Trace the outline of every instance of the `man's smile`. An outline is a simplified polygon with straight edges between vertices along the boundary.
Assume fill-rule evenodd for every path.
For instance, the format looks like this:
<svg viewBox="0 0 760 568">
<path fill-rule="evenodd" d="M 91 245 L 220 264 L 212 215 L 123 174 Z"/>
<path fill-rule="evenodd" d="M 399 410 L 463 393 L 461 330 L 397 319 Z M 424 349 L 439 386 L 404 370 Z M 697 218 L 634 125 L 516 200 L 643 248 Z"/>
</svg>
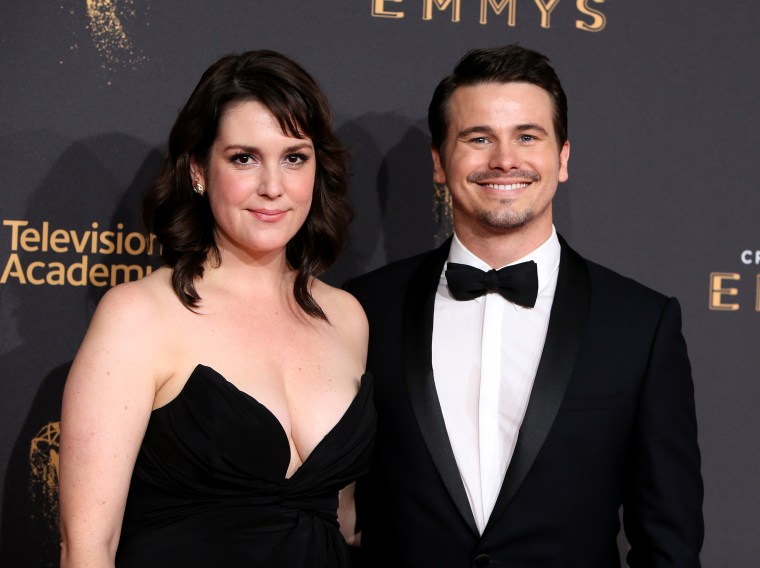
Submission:
<svg viewBox="0 0 760 568">
<path fill-rule="evenodd" d="M 491 183 L 479 184 L 481 186 L 490 188 L 498 190 L 508 191 L 526 187 L 531 183 L 523 182 L 518 182 L 520 183 L 502 184 Z"/>
</svg>

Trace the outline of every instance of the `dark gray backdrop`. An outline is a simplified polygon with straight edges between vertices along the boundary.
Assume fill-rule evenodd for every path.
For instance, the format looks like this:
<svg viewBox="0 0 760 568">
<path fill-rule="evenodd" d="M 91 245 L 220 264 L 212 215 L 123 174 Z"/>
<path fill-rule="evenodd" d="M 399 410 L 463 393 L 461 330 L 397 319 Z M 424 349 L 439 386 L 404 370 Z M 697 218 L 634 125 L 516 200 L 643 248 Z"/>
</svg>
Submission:
<svg viewBox="0 0 760 568">
<path fill-rule="evenodd" d="M 77 284 L 84 256 L 89 264 L 145 266 L 151 257 L 83 251 L 42 250 L 42 232 L 60 230 L 58 244 L 108 230 L 125 235 L 140 228 L 136 218 L 140 194 L 157 170 L 168 129 L 203 70 L 223 54 L 257 48 L 276 49 L 294 57 L 315 75 L 333 103 L 339 135 L 353 152 L 351 191 L 359 212 L 346 253 L 324 278 L 332 283 L 437 244 L 447 227 L 436 222 L 425 115 L 432 90 L 467 48 L 517 42 L 549 54 L 562 79 L 570 101 L 570 181 L 561 187 L 555 207 L 557 227 L 582 254 L 680 299 L 694 372 L 706 488 L 704 566 L 755 566 L 760 511 L 758 431 L 760 390 L 760 258 L 757 135 L 760 119 L 756 93 L 760 90 L 760 3 L 742 0 L 721 5 L 708 0 L 674 3 L 613 0 L 562 0 L 552 9 L 547 28 L 542 26 L 540 0 L 503 1 L 466 0 L 241 1 L 62 0 L 56 3 L 33 1 L 0 5 L 0 276 L 0 565 L 5 566 L 53 566 L 57 555 L 55 493 L 60 395 L 66 373 L 103 287 Z"/>
</svg>

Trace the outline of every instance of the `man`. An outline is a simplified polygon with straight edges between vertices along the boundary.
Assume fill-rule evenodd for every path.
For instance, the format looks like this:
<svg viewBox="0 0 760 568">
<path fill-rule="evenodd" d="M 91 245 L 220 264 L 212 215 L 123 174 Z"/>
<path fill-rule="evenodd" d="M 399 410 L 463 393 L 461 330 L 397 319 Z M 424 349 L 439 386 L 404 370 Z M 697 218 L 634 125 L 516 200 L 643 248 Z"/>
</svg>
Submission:
<svg viewBox="0 0 760 568">
<path fill-rule="evenodd" d="M 551 204 L 559 183 L 568 179 L 567 103 L 559 81 L 544 55 L 516 46 L 470 51 L 438 86 L 429 108 L 435 183 L 446 185 L 451 193 L 455 236 L 437 250 L 392 264 L 346 284 L 367 310 L 371 332 L 368 369 L 374 377 L 379 421 L 374 466 L 361 491 L 362 546 L 366 565 L 388 567 L 457 567 L 476 566 L 589 568 L 619 566 L 617 543 L 620 505 L 629 544 L 628 564 L 647 568 L 698 566 L 703 530 L 701 507 L 703 494 L 691 372 L 681 328 L 678 302 L 580 257 L 554 232 Z M 508 275 L 492 271 L 509 265 Z"/>
</svg>

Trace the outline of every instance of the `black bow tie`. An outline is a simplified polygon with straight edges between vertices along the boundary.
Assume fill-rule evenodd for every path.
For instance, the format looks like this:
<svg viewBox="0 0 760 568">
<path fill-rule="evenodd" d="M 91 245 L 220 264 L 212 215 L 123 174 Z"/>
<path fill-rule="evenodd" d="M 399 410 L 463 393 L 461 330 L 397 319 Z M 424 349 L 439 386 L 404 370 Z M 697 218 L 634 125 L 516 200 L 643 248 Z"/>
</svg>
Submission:
<svg viewBox="0 0 760 568">
<path fill-rule="evenodd" d="M 499 270 L 492 269 L 486 272 L 471 266 L 449 262 L 445 273 L 450 294 L 457 300 L 470 300 L 491 292 L 497 292 L 507 300 L 525 307 L 534 307 L 537 297 L 538 285 L 537 267 L 535 261 L 528 261 L 519 264 L 507 266 Z"/>
</svg>

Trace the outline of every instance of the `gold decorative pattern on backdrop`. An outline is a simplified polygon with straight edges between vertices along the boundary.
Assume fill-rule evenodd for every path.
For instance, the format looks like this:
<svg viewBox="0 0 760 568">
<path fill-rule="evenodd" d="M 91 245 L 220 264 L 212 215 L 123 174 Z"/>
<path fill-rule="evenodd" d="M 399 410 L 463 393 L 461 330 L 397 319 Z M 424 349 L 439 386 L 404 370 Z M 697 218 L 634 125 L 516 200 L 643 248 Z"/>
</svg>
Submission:
<svg viewBox="0 0 760 568">
<path fill-rule="evenodd" d="M 33 502 L 38 505 L 37 509 L 45 519 L 49 525 L 57 531 L 59 523 L 58 490 L 60 422 L 52 422 L 43 427 L 31 441 L 29 458 L 30 468 L 30 490 Z"/>
<path fill-rule="evenodd" d="M 446 185 L 442 184 L 434 183 L 434 199 L 433 208 L 434 220 L 437 227 L 435 238 L 436 245 L 441 244 L 447 238 L 453 234 L 453 225 L 451 195 Z"/>
<path fill-rule="evenodd" d="M 137 13 L 134 0 L 87 0 L 87 14 L 89 22 L 88 26 L 96 49 L 105 59 L 109 67 L 115 65 L 135 67 L 145 61 L 146 57 L 136 50 L 124 27 L 124 21 L 136 17 Z"/>
</svg>

